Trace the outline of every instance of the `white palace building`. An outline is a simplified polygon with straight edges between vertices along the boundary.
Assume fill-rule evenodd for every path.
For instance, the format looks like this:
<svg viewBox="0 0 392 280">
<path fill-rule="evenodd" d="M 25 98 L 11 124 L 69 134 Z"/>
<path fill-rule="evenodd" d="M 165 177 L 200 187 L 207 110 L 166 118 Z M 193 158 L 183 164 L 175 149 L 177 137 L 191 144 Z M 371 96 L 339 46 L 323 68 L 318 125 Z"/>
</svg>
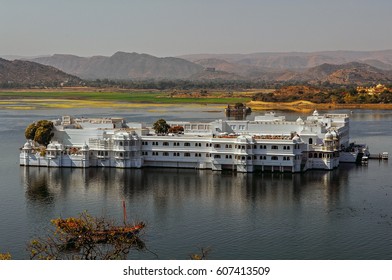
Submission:
<svg viewBox="0 0 392 280">
<path fill-rule="evenodd" d="M 316 111 L 305 119 L 299 118 L 295 121 L 287 121 L 284 116 L 277 116 L 273 113 L 268 113 L 262 116 L 256 116 L 254 120 L 218 120 L 206 123 L 169 121 L 170 126 L 182 126 L 185 130 L 180 134 L 172 134 L 158 135 L 150 128 L 141 123 L 127 123 L 123 118 L 76 118 L 65 116 L 58 120 L 54 120 L 54 138 L 44 151 L 31 141 L 27 141 L 21 149 L 20 156 L 20 166 L 73 167 L 85 168 L 92 167 L 106 167 L 127 168 L 160 167 L 226 170 L 241 172 L 267 171 L 272 172 L 300 172 L 312 169 L 322 169 L 331 170 L 339 166 L 340 162 L 356 162 L 364 151 L 363 146 L 356 146 L 349 141 L 349 117 L 345 114 L 327 114 L 321 115 Z"/>
</svg>

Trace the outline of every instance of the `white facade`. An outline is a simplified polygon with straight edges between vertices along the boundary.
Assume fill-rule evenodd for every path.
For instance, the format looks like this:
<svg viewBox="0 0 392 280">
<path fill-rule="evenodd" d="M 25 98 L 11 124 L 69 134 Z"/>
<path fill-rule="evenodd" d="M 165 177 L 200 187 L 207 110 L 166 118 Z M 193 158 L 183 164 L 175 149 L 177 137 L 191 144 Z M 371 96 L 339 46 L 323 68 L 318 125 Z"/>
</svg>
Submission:
<svg viewBox="0 0 392 280">
<path fill-rule="evenodd" d="M 28 141 L 21 149 L 19 164 L 29 166 L 69 167 L 79 167 L 84 168 L 98 166 L 123 168 L 164 167 L 222 170 L 234 170 L 240 172 L 269 171 L 274 172 L 299 172 L 311 169 L 332 169 L 337 167 L 342 157 L 355 161 L 357 153 L 349 153 L 349 117 L 344 114 L 330 114 L 320 115 L 316 111 L 304 121 L 300 117 L 295 121 L 286 121 L 284 117 L 269 113 L 263 116 L 257 116 L 254 121 L 218 120 L 208 123 L 179 122 L 169 121 L 170 126 L 184 126 L 184 133 L 180 134 L 156 135 L 152 130 L 139 123 L 126 123 L 124 119 L 75 119 L 67 116 L 55 121 L 55 135 L 51 144 L 44 150 L 40 150 Z"/>
</svg>

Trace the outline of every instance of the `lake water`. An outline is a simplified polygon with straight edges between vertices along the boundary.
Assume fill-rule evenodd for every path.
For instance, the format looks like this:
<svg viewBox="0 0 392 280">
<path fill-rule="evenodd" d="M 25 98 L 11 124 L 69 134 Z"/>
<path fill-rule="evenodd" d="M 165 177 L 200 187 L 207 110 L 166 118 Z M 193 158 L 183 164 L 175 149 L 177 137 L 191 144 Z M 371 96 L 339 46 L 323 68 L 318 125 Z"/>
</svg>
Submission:
<svg viewBox="0 0 392 280">
<path fill-rule="evenodd" d="M 168 120 L 211 120 L 225 118 L 222 109 L 211 106 L 197 106 L 183 107 L 179 106 L 170 111 L 141 108 L 130 110 L 90 109 L 20 111 L 0 110 L 0 252 L 10 252 L 14 259 L 28 259 L 26 245 L 31 238 L 47 233 L 52 218 L 75 216 L 86 209 L 90 214 L 122 220 L 122 200 L 126 201 L 129 220 L 143 220 L 148 224 L 143 238 L 149 250 L 155 253 L 135 252 L 128 257 L 135 259 L 177 259 L 187 259 L 189 254 L 200 252 L 199 248 L 210 248 L 208 259 L 392 259 L 392 171 L 390 162 L 371 160 L 368 166 L 345 164 L 332 171 L 311 171 L 301 174 L 238 174 L 182 169 L 158 169 L 152 168 L 136 170 L 98 169 L 56 169 L 19 167 L 19 148 L 24 142 L 24 129 L 30 122 L 41 119 L 53 119 L 65 114 L 81 116 L 123 116 L 129 121 L 142 121 L 149 124 L 162 117 Z M 372 154 L 392 150 L 392 111 L 354 110 L 351 116 L 351 138 L 358 143 L 367 143 Z M 300 114 L 284 112 L 288 119 L 295 120 Z M 255 111 L 252 115 L 264 113 Z"/>
</svg>

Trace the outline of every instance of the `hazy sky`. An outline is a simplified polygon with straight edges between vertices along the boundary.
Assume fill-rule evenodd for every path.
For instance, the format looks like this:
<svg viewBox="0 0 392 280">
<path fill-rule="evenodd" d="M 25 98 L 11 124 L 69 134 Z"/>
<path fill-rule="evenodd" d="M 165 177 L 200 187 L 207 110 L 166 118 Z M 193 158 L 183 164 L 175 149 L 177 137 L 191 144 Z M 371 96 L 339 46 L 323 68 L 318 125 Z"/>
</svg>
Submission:
<svg viewBox="0 0 392 280">
<path fill-rule="evenodd" d="M 0 0 L 0 55 L 44 55 L 58 53 L 74 54 L 83 56 L 100 55 L 110 55 L 119 50 L 129 52 L 147 53 L 158 56 L 171 56 L 195 53 L 236 53 L 300 51 L 343 50 L 375 50 L 392 49 L 392 0 L 324 0 L 237 0 L 110 0 Z"/>
</svg>

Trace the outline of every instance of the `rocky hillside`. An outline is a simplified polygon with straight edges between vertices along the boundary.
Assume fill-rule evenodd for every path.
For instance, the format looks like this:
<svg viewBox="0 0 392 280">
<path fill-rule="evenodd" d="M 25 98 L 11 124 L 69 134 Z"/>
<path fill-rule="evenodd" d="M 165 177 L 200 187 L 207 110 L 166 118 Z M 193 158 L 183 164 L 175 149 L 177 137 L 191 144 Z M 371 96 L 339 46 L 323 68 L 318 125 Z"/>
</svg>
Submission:
<svg viewBox="0 0 392 280">
<path fill-rule="evenodd" d="M 70 55 L 55 55 L 48 57 L 35 58 L 33 61 L 46 65 L 52 66 L 66 72 L 84 79 L 107 79 L 118 80 L 141 79 L 185 79 L 198 72 L 203 70 L 202 66 L 196 64 L 180 58 L 168 57 L 164 58 L 160 58 L 146 54 L 118 52 L 109 57 L 101 56 L 85 57 L 81 57 Z"/>
<path fill-rule="evenodd" d="M 251 64 L 250 60 L 247 64 L 240 64 L 244 61 L 230 62 L 222 59 L 210 58 L 193 61 L 205 67 L 215 68 L 218 71 L 223 71 L 227 73 L 232 73 L 239 77 L 239 79 L 248 80 L 276 81 L 283 82 L 292 82 L 296 81 L 313 83 L 328 82 L 338 84 L 355 84 L 378 83 L 388 83 L 392 81 L 392 74 L 390 65 L 377 60 L 366 60 L 369 64 L 366 63 L 352 62 L 341 64 L 324 63 L 320 65 L 308 68 L 294 69 L 279 69 L 275 68 L 259 67 Z M 286 61 L 286 64 L 291 65 L 290 62 Z M 312 64 L 317 64 L 314 60 Z"/>
<path fill-rule="evenodd" d="M 343 64 L 351 62 L 369 62 L 375 67 L 374 63 L 387 68 L 392 67 L 392 50 L 386 50 L 382 51 L 335 51 L 313 52 L 302 52 L 272 53 L 268 52 L 262 53 L 240 54 L 198 54 L 179 56 L 193 62 L 206 59 L 221 59 L 231 63 L 259 67 L 281 69 L 303 69 L 318 66 L 326 63 L 329 64 Z"/>
<path fill-rule="evenodd" d="M 40 86 L 42 85 L 47 86 L 74 85 L 78 84 L 81 80 L 74 76 L 65 73 L 53 67 L 42 65 L 34 62 L 17 60 L 11 61 L 6 60 L 0 58 L 0 83 L 10 85 L 14 84 L 26 86 Z"/>
<path fill-rule="evenodd" d="M 294 81 L 306 81 L 312 83 L 327 82 L 337 84 L 355 84 L 378 83 L 388 83 L 392 82 L 392 72 L 379 69 L 369 65 L 362 63 L 354 62 L 343 64 L 340 65 L 326 64 L 310 68 L 304 72 L 293 75 L 289 80 Z"/>
<path fill-rule="evenodd" d="M 207 55 L 190 55 L 179 58 L 169 57 L 161 58 L 145 54 L 118 52 L 109 57 L 104 56 L 82 57 L 71 55 L 57 55 L 35 58 L 32 61 L 55 67 L 67 73 L 89 80 L 101 79 L 118 80 L 145 80 L 152 79 L 159 80 L 163 79 L 176 80 L 237 80 L 275 82 L 304 82 L 315 84 L 326 82 L 340 84 L 392 83 L 392 50 L 388 51 L 362 52 L 345 51 L 304 53 L 265 53 L 243 54 Z"/>
</svg>

